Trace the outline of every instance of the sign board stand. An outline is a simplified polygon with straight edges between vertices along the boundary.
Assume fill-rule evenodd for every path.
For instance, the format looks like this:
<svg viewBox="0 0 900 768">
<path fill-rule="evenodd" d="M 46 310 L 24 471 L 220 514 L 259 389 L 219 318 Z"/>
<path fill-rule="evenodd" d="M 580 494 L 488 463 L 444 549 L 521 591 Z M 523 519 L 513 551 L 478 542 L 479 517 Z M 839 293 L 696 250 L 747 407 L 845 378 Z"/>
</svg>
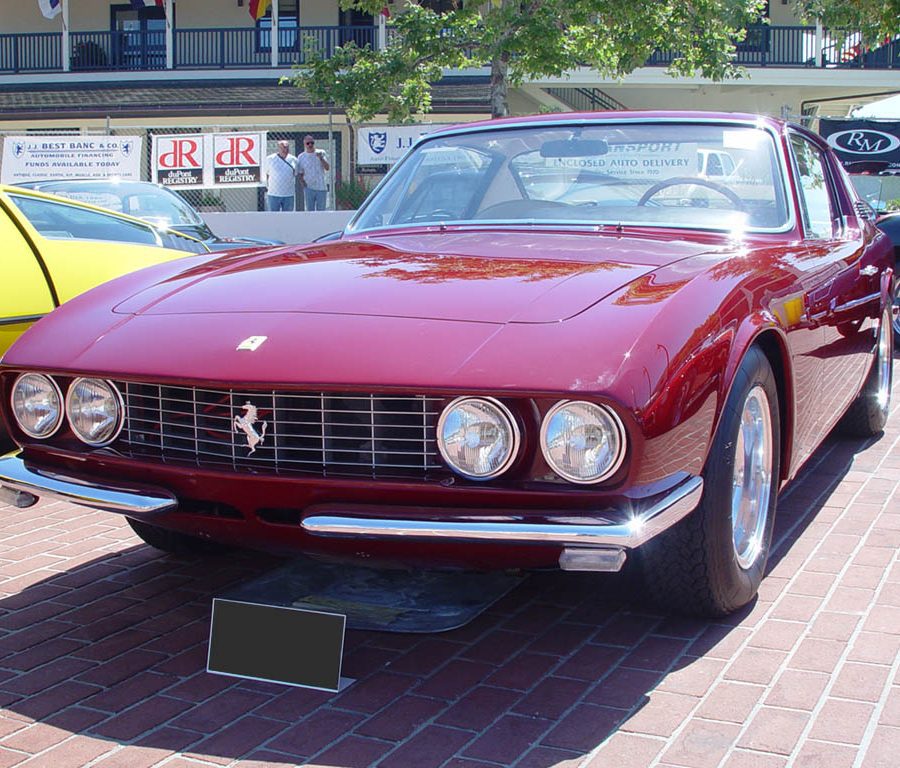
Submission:
<svg viewBox="0 0 900 768">
<path fill-rule="evenodd" d="M 341 669 L 346 617 L 340 614 L 217 598 L 213 600 L 207 669 L 210 673 L 309 688 L 323 691 L 340 692 L 354 681 L 341 676 Z"/>
</svg>

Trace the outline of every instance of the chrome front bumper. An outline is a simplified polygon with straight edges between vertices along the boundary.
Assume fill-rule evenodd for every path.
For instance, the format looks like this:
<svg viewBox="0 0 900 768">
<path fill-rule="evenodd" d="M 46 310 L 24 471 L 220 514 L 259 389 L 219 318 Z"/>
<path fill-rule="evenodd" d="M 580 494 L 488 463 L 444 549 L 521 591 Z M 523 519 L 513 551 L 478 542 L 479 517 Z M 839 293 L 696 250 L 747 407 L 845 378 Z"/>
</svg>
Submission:
<svg viewBox="0 0 900 768">
<path fill-rule="evenodd" d="M 310 514 L 301 521 L 302 528 L 315 536 L 385 539 L 469 540 L 573 546 L 635 548 L 675 524 L 696 507 L 702 494 L 703 480 L 699 477 L 690 477 L 665 496 L 638 512 L 626 523 L 613 523 L 602 518 L 591 520 L 590 513 L 572 513 L 571 519 L 578 515 L 575 522 L 528 523 L 518 519 L 518 515 L 505 515 L 506 519 L 498 521 L 483 521 L 471 518 L 452 520 L 390 519 L 383 517 L 354 516 L 352 507 L 342 509 L 340 505 L 321 505 L 310 508 Z M 450 511 L 443 511 L 444 515 L 452 517 Z M 503 510 L 498 510 L 498 516 L 503 516 Z"/>
<path fill-rule="evenodd" d="M 617 570 L 624 558 L 624 551 L 635 548 L 677 523 L 697 506 L 702 495 L 703 481 L 701 477 L 688 477 L 668 493 L 642 505 L 636 504 L 631 518 L 623 522 L 619 513 L 613 516 L 581 511 L 554 510 L 547 515 L 550 521 L 542 523 L 526 522 L 526 512 L 536 514 L 535 510 L 496 510 L 487 519 L 474 515 L 464 516 L 466 511 L 443 508 L 415 508 L 408 510 L 408 517 L 396 517 L 398 509 L 392 506 L 324 504 L 311 506 L 299 525 L 311 536 L 387 540 L 474 541 L 517 544 L 540 544 L 565 548 L 559 564 L 575 570 Z M 27 465 L 17 454 L 0 458 L 0 485 L 19 493 L 51 498 L 137 518 L 146 518 L 177 509 L 178 501 L 175 495 L 163 489 L 92 482 Z M 605 566 L 597 567 L 598 558 Z"/>
<path fill-rule="evenodd" d="M 101 484 L 37 468 L 31 468 L 17 455 L 13 454 L 0 458 L 0 490 L 4 487 L 16 492 L 64 501 L 100 510 L 114 512 L 140 518 L 144 518 L 177 508 L 178 502 L 174 495 L 160 489 L 150 489 L 127 485 Z M 18 503 L 10 498 L 11 503 Z"/>
</svg>

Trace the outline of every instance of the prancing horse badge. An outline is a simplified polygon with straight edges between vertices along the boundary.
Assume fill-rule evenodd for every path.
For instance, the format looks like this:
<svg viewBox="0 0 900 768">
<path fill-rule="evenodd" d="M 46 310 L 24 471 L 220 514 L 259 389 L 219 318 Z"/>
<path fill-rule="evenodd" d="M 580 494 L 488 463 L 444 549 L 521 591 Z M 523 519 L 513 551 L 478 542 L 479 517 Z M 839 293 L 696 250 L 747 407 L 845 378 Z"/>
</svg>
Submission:
<svg viewBox="0 0 900 768">
<path fill-rule="evenodd" d="M 242 407 L 245 413 L 241 416 L 235 416 L 233 422 L 234 432 L 238 432 L 243 431 L 246 436 L 248 445 L 250 449 L 248 456 L 255 452 L 256 446 L 263 443 L 267 427 L 267 422 L 263 421 L 259 432 L 254 426 L 258 420 L 258 409 L 248 401 Z"/>
</svg>

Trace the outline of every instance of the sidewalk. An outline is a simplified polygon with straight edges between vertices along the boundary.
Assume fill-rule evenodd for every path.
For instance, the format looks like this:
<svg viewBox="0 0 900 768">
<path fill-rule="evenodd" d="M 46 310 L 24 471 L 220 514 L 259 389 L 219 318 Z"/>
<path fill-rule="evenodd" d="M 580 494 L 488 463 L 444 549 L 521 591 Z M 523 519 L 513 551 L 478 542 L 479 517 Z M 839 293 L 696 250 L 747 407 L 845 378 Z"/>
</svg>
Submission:
<svg viewBox="0 0 900 768">
<path fill-rule="evenodd" d="M 249 553 L 186 561 L 162 555 L 140 544 L 120 517 L 59 503 L 42 503 L 28 511 L 0 506 L 0 766 L 131 768 L 206 766 L 333 766 L 339 768 L 476 768 L 480 766 L 627 768 L 678 766 L 689 768 L 896 768 L 900 757 L 900 384 L 891 421 L 880 441 L 864 442 L 831 438 L 782 496 L 776 528 L 777 544 L 757 604 L 728 620 L 712 623 L 662 616 L 631 595 L 628 580 L 616 574 L 536 573 L 472 624 L 452 632 L 425 636 L 348 631 L 342 672 L 357 681 L 338 695 L 211 675 L 205 672 L 210 602 L 227 587 L 270 570 L 280 561 Z"/>
</svg>

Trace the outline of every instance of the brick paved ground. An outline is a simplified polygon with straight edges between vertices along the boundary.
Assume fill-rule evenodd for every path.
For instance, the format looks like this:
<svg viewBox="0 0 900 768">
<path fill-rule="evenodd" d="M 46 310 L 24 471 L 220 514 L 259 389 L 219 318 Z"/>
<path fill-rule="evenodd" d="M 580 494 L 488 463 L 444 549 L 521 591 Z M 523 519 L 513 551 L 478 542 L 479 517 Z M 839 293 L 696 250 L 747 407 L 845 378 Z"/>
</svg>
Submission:
<svg viewBox="0 0 900 768">
<path fill-rule="evenodd" d="M 629 580 L 618 575 L 536 574 L 479 619 L 456 632 L 425 636 L 348 632 L 344 673 L 358 681 L 337 696 L 210 675 L 204 671 L 210 599 L 232 583 L 271 569 L 276 560 L 242 555 L 192 561 L 165 557 L 140 544 L 119 518 L 57 503 L 26 510 L 0 509 L 0 766 L 99 767 L 271 766 L 296 765 L 399 768 L 513 766 L 518 768 L 684 766 L 691 768 L 895 768 L 900 762 L 900 509 L 900 405 L 883 439 L 870 443 L 831 439 L 782 497 L 774 557 L 758 603 L 728 621 L 706 623 L 662 616 L 630 596 Z"/>
</svg>

